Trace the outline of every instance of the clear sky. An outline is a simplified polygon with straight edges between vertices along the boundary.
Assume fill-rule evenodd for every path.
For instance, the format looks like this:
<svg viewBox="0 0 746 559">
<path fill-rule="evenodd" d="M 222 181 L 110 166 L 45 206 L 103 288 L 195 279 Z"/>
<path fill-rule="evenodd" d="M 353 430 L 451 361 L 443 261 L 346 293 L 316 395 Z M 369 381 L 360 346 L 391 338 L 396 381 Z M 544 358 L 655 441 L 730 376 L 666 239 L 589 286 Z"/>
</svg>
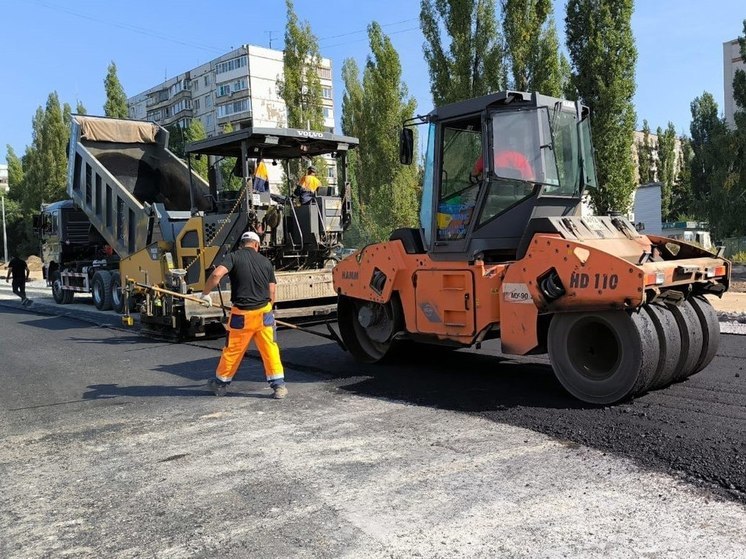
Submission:
<svg viewBox="0 0 746 559">
<path fill-rule="evenodd" d="M 0 0 L 0 41 L 2 86 L 0 90 L 0 161 L 6 160 L 5 144 L 10 144 L 20 156 L 31 141 L 31 120 L 37 107 L 45 104 L 48 94 L 56 89 L 62 101 L 74 107 L 79 99 L 91 114 L 102 114 L 105 97 L 103 82 L 110 61 L 114 61 L 127 96 L 131 96 L 216 57 L 244 43 L 282 49 L 285 20 L 284 0 L 160 0 Z M 640 128 L 645 117 L 653 130 L 672 121 L 680 134 L 689 132 L 690 102 L 704 91 L 711 91 L 723 110 L 723 42 L 741 35 L 746 14 L 745 0 L 637 0 L 632 24 L 638 50 L 636 108 Z M 418 26 L 419 0 L 295 0 L 295 10 L 301 20 L 308 20 L 320 43 L 322 55 L 332 59 L 335 89 L 335 116 L 339 119 L 343 88 L 340 76 L 343 59 L 353 56 L 362 68 L 368 54 L 366 27 L 373 19 L 381 24 L 401 56 L 404 80 L 422 113 L 432 109 L 427 69 L 422 52 L 423 38 Z M 560 37 L 564 37 L 564 0 L 553 0 Z"/>
</svg>

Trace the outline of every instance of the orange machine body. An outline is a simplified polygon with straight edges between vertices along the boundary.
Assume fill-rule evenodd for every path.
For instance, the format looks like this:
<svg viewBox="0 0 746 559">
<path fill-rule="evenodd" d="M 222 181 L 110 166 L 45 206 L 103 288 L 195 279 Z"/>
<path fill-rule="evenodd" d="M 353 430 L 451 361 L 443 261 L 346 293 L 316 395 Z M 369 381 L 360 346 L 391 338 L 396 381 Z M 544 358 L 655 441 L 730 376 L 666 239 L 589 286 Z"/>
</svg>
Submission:
<svg viewBox="0 0 746 559">
<path fill-rule="evenodd" d="M 587 228 L 582 217 L 563 220 L 573 225 L 560 233 L 534 235 L 523 259 L 487 265 L 480 260 L 466 262 L 434 260 L 429 253 L 408 254 L 401 241 L 397 240 L 367 246 L 338 264 L 333 272 L 335 290 L 341 295 L 384 304 L 396 299 L 401 309 L 401 328 L 409 334 L 433 342 L 469 346 L 488 338 L 501 337 L 503 353 L 523 355 L 544 350 L 546 331 L 541 320 L 559 312 L 600 311 L 614 309 L 636 309 L 660 296 L 700 284 L 718 282 L 727 286 L 730 270 L 729 263 L 694 245 L 669 239 L 639 235 L 626 220 L 618 220 L 614 227 L 610 218 L 593 221 L 602 225 L 602 230 Z M 549 297 L 542 287 L 542 281 L 549 273 L 564 292 L 558 298 Z"/>
</svg>

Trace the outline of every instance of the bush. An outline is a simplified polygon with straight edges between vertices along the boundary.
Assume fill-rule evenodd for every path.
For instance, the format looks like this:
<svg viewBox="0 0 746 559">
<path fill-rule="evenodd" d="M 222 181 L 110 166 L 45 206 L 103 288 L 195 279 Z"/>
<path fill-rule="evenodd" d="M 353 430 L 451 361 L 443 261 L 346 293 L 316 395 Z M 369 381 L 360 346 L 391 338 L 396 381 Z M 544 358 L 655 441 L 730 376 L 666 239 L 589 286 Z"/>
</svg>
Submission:
<svg viewBox="0 0 746 559">
<path fill-rule="evenodd" d="M 746 264 L 746 251 L 741 251 L 734 254 L 731 259 L 734 263 L 741 264 Z"/>
</svg>

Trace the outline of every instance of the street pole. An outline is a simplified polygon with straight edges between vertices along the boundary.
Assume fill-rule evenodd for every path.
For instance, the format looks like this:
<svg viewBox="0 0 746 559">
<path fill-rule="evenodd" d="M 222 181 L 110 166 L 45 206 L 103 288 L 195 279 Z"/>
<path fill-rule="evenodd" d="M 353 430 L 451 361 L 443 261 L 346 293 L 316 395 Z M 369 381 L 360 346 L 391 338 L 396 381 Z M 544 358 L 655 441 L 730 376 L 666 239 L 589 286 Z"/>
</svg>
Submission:
<svg viewBox="0 0 746 559">
<path fill-rule="evenodd" d="M 6 227 L 5 210 L 4 200 L 5 196 L 3 194 L 0 198 L 2 202 L 2 210 L 3 232 L 4 258 L 5 263 L 7 266 L 8 260 L 7 237 Z"/>
</svg>

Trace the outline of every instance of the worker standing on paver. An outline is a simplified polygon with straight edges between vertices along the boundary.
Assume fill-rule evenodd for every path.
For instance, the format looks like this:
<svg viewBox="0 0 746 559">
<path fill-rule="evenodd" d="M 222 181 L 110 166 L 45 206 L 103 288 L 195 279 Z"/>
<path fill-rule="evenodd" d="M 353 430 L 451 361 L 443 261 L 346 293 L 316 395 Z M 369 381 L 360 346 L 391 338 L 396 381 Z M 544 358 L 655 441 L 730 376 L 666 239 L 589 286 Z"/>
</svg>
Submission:
<svg viewBox="0 0 746 559">
<path fill-rule="evenodd" d="M 26 297 L 25 288 L 25 284 L 29 278 L 30 272 L 28 265 L 23 259 L 15 255 L 8 263 L 6 279 L 6 283 L 9 282 L 11 275 L 13 279 L 12 284 L 12 291 L 21 298 L 22 305 L 27 306 L 31 304 L 31 300 Z"/>
<path fill-rule="evenodd" d="M 210 292 L 216 288 L 224 275 L 230 274 L 232 307 L 227 327 L 227 339 L 216 372 L 216 378 L 209 380 L 208 385 L 217 396 L 224 396 L 252 339 L 255 340 L 264 365 L 266 379 L 272 388 L 274 399 L 284 399 L 287 394 L 283 369 L 276 340 L 276 326 L 272 309 L 276 293 L 276 281 L 273 266 L 269 260 L 258 252 L 261 240 L 255 232 L 245 232 L 241 237 L 242 247 L 229 254 L 208 278 L 200 298 L 211 306 Z"/>
</svg>

